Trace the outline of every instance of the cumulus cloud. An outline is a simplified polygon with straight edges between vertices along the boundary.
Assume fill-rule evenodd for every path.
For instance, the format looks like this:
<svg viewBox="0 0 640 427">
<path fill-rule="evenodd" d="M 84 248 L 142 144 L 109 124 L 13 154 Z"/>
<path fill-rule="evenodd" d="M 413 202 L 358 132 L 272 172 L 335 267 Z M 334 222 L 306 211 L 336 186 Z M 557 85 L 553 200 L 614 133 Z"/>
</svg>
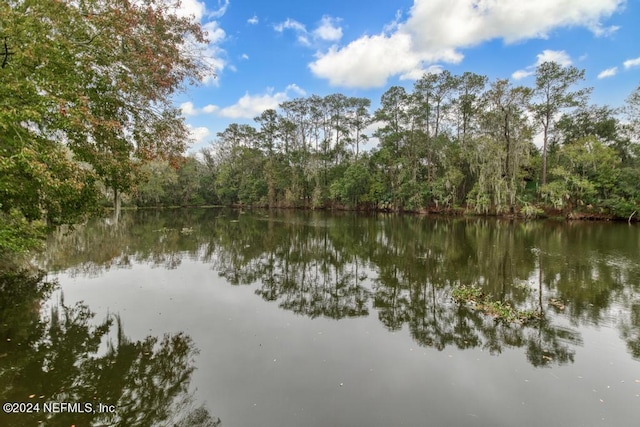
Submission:
<svg viewBox="0 0 640 427">
<path fill-rule="evenodd" d="M 193 116 L 197 114 L 198 114 L 192 102 L 185 102 L 180 105 L 180 108 L 182 112 L 185 116 Z"/>
<path fill-rule="evenodd" d="M 400 80 L 417 80 L 421 78 L 425 74 L 438 74 L 443 71 L 443 67 L 440 65 L 431 65 L 425 69 L 420 68 L 416 68 L 399 76 Z"/>
<path fill-rule="evenodd" d="M 435 62 L 442 58 L 436 54 L 422 54 L 413 49 L 412 38 L 407 34 L 398 32 L 391 35 L 381 34 L 370 36 L 364 36 L 341 48 L 334 45 L 327 52 L 317 55 L 317 59 L 313 62 L 309 66 L 314 75 L 327 79 L 331 85 L 363 88 L 384 86 L 389 76 L 409 73 L 422 69 L 425 62 Z M 457 63 L 462 59 L 462 55 L 456 56 L 454 52 L 450 51 L 450 55 L 441 55 L 447 58 L 447 62 Z"/>
<path fill-rule="evenodd" d="M 255 14 L 254 16 L 248 19 L 247 22 L 248 24 L 252 25 L 256 25 L 259 21 L 258 17 Z"/>
<path fill-rule="evenodd" d="M 623 62 L 623 65 L 625 69 L 627 69 L 635 67 L 640 66 L 640 57 L 636 58 L 627 60 Z"/>
<path fill-rule="evenodd" d="M 235 104 L 223 108 L 218 111 L 218 115 L 223 117 L 235 119 L 250 119 L 259 115 L 264 111 L 268 109 L 277 109 L 280 104 L 290 98 L 290 91 L 303 96 L 307 93 L 295 84 L 289 84 L 284 91 L 274 93 L 273 88 L 268 88 L 264 94 L 253 94 L 245 93 Z"/>
<path fill-rule="evenodd" d="M 257 116 L 267 109 L 274 109 L 278 107 L 278 105 L 287 99 L 286 93 L 282 92 L 274 93 L 267 92 L 266 94 L 254 95 L 247 93 L 242 97 L 233 105 L 220 109 L 220 116 L 233 119 L 246 118 L 252 118 Z"/>
<path fill-rule="evenodd" d="M 597 75 L 598 80 L 599 79 L 602 79 L 614 76 L 617 74 L 618 69 L 617 67 L 613 67 L 604 70 Z"/>
<path fill-rule="evenodd" d="M 207 105 L 201 109 L 196 108 L 192 102 L 188 101 L 181 104 L 180 108 L 182 112 L 185 116 L 195 116 L 204 113 L 209 114 L 217 112 L 219 109 L 219 107 L 211 104 Z"/>
<path fill-rule="evenodd" d="M 572 61 L 569 55 L 563 50 L 558 51 L 554 50 L 544 50 L 543 52 L 537 55 L 537 59 L 535 64 L 529 66 L 524 69 L 515 71 L 512 75 L 513 80 L 519 80 L 535 74 L 536 67 L 546 62 L 555 62 L 561 66 L 564 67 L 572 65 Z"/>
<path fill-rule="evenodd" d="M 306 46 L 312 46 L 314 41 L 327 42 L 336 42 L 340 40 L 343 34 L 342 29 L 338 24 L 341 19 L 325 15 L 323 16 L 318 25 L 312 32 L 308 31 L 305 25 L 293 19 L 289 18 L 285 21 L 278 24 L 274 25 L 274 30 L 281 33 L 285 30 L 291 30 L 295 32 L 299 43 Z"/>
<path fill-rule="evenodd" d="M 329 16 L 323 16 L 319 26 L 313 31 L 314 37 L 321 40 L 335 42 L 340 40 L 343 35 L 341 27 L 337 25 L 340 19 L 333 18 Z"/>
<path fill-rule="evenodd" d="M 518 70 L 513 73 L 512 74 L 512 78 L 515 80 L 520 80 L 530 76 L 534 74 L 534 70 L 532 69 L 528 69 L 526 70 Z"/>
<path fill-rule="evenodd" d="M 180 108 L 185 116 L 196 116 L 202 114 L 213 114 L 219 117 L 238 119 L 250 119 L 260 114 L 267 109 L 277 109 L 279 104 L 295 96 L 304 96 L 307 94 L 305 90 L 301 88 L 296 84 L 292 83 L 287 86 L 283 91 L 275 92 L 273 88 L 267 88 L 265 92 L 261 94 L 253 94 L 245 93 L 235 104 L 222 108 L 216 105 L 209 104 L 201 108 L 196 107 L 192 102 L 188 101 L 180 104 Z"/>
<path fill-rule="evenodd" d="M 211 131 L 206 127 L 194 127 L 188 124 L 187 127 L 189 131 L 190 135 L 190 139 L 192 139 L 196 145 L 205 142 L 207 138 L 211 136 Z"/>
<path fill-rule="evenodd" d="M 305 90 L 304 90 L 294 83 L 287 86 L 285 92 L 289 92 L 290 91 L 295 93 L 300 96 L 304 96 L 307 94 Z"/>
<path fill-rule="evenodd" d="M 317 77 L 326 79 L 334 85 L 364 88 L 382 86 L 391 75 L 415 75 L 416 70 L 435 63 L 458 63 L 464 58 L 459 49 L 471 47 L 493 39 L 502 39 L 506 44 L 533 38 L 546 38 L 554 29 L 566 27 L 586 27 L 596 34 L 604 34 L 601 20 L 613 14 L 624 4 L 624 0 L 539 0 L 528 2 L 517 0 L 415 0 L 406 20 L 401 22 L 399 16 L 378 35 L 365 35 L 343 46 L 335 45 L 323 52 L 318 53 L 314 62 L 308 65 Z"/>
<path fill-rule="evenodd" d="M 555 62 L 562 66 L 568 66 L 572 64 L 572 61 L 569 55 L 563 50 L 559 51 L 549 50 L 544 50 L 543 52 L 537 55 L 537 60 L 536 65 L 540 65 L 546 62 Z"/>
<path fill-rule="evenodd" d="M 219 107 L 215 105 L 211 104 L 209 104 L 202 108 L 202 110 L 203 112 L 209 114 L 217 112 L 219 109 Z"/>
</svg>

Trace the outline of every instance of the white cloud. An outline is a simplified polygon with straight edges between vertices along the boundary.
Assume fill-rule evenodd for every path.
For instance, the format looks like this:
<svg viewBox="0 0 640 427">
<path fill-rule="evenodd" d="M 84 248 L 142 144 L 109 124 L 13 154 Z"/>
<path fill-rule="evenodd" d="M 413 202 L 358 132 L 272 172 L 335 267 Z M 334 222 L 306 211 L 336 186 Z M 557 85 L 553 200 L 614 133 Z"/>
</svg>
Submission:
<svg viewBox="0 0 640 427">
<path fill-rule="evenodd" d="M 182 112 L 185 116 L 195 116 L 204 113 L 210 114 L 218 111 L 219 107 L 211 104 L 207 105 L 201 109 L 196 108 L 192 102 L 188 101 L 181 104 L 180 108 Z"/>
<path fill-rule="evenodd" d="M 205 14 L 206 8 L 204 1 L 192 0 L 182 0 L 179 5 L 175 10 L 175 14 L 180 17 L 192 17 L 199 22 Z"/>
<path fill-rule="evenodd" d="M 278 24 L 277 23 L 274 27 L 275 31 L 279 32 L 283 32 L 286 29 L 292 29 L 292 30 L 306 33 L 306 27 L 301 23 L 295 20 L 288 18 L 285 22 Z"/>
<path fill-rule="evenodd" d="M 613 67 L 604 70 L 597 75 L 598 80 L 599 79 L 602 79 L 614 76 L 617 74 L 618 69 L 617 67 Z"/>
<path fill-rule="evenodd" d="M 209 21 L 202 25 L 203 30 L 207 32 L 207 37 L 211 44 L 218 44 L 224 41 L 226 37 L 226 33 L 219 25 L 217 21 Z"/>
<path fill-rule="evenodd" d="M 459 49 L 471 47 L 493 39 L 501 39 L 508 43 L 534 38 L 546 38 L 553 29 L 568 27 L 586 27 L 595 32 L 602 32 L 601 20 L 613 14 L 624 4 L 626 0 L 540 0 L 532 1 L 510 0 L 415 0 L 405 22 L 400 22 L 398 17 L 379 34 L 363 36 L 343 46 L 334 46 L 316 55 L 316 60 L 309 65 L 315 75 L 329 80 L 330 84 L 364 88 L 384 85 L 388 77 L 395 75 L 411 75 L 424 65 L 438 62 L 459 63 L 463 57 Z"/>
<path fill-rule="evenodd" d="M 340 40 L 343 35 L 342 28 L 336 24 L 341 20 L 328 16 L 324 16 L 321 20 L 320 24 L 313 32 L 314 38 L 326 41 L 336 42 Z"/>
<path fill-rule="evenodd" d="M 545 50 L 537 56 L 536 64 L 528 66 L 524 69 L 518 70 L 513 73 L 511 77 L 515 80 L 520 80 L 535 74 L 536 67 L 546 62 L 554 62 L 563 67 L 571 65 L 572 61 L 569 55 L 563 50 L 558 51 L 552 50 Z"/>
<path fill-rule="evenodd" d="M 247 22 L 247 23 L 252 25 L 256 25 L 259 21 L 258 17 L 255 14 L 254 16 L 248 19 Z"/>
<path fill-rule="evenodd" d="M 210 43 L 203 47 L 204 53 L 204 62 L 218 75 L 222 72 L 227 64 L 227 62 L 224 58 L 227 53 L 219 46 L 226 38 L 226 33 L 219 25 L 217 21 L 210 21 L 202 25 L 206 32 Z M 203 83 L 208 84 L 217 82 L 214 75 L 208 75 L 203 79 Z"/>
<path fill-rule="evenodd" d="M 640 66 L 640 57 L 636 58 L 627 60 L 623 62 L 623 65 L 625 69 L 628 69 L 634 67 Z"/>
<path fill-rule="evenodd" d="M 219 115 L 223 117 L 235 119 L 244 118 L 252 118 L 257 116 L 267 109 L 276 109 L 280 103 L 286 100 L 287 96 L 285 92 L 272 93 L 272 90 L 268 90 L 267 93 L 259 95 L 251 95 L 247 93 L 242 97 L 233 105 L 221 109 Z"/>
<path fill-rule="evenodd" d="M 306 95 L 305 91 L 295 84 L 289 84 L 283 92 L 274 93 L 272 88 L 268 88 L 264 94 L 257 94 L 251 95 L 247 93 L 234 104 L 223 108 L 218 111 L 218 115 L 227 118 L 238 119 L 242 118 L 249 119 L 253 118 L 259 115 L 264 111 L 268 109 L 277 109 L 281 103 L 289 99 L 289 92 L 294 92 L 300 95 Z"/>
<path fill-rule="evenodd" d="M 421 78 L 425 74 L 438 74 L 443 71 L 443 67 L 440 65 L 431 65 L 425 69 L 419 68 L 414 69 L 399 76 L 400 80 L 417 80 Z"/>
<path fill-rule="evenodd" d="M 217 112 L 219 109 L 219 107 L 215 105 L 211 104 L 209 104 L 202 108 L 202 110 L 203 112 L 209 114 Z"/>
<path fill-rule="evenodd" d="M 218 18 L 224 15 L 229 5 L 229 0 L 218 0 L 218 9 L 210 12 L 209 11 L 208 16 L 214 18 Z"/>
<path fill-rule="evenodd" d="M 531 68 L 526 70 L 519 70 L 515 71 L 512 75 L 513 80 L 520 80 L 530 76 L 534 74 L 534 72 Z"/>
<path fill-rule="evenodd" d="M 589 29 L 593 32 L 596 37 L 608 37 L 612 35 L 621 28 L 618 26 L 603 27 L 600 23 L 596 23 L 596 24 L 589 27 Z"/>
<path fill-rule="evenodd" d="M 472 46 L 491 39 L 502 39 L 507 43 L 534 38 L 546 38 L 549 32 L 560 27 L 582 26 L 592 29 L 601 28 L 600 19 L 612 15 L 626 0 L 544 0 L 528 1 L 514 0 L 492 1 L 462 0 L 415 0 L 406 26 L 409 31 L 416 35 L 417 44 L 427 48 L 439 47 L 456 48 Z"/>
<path fill-rule="evenodd" d="M 562 66 L 568 66 L 572 64 L 572 61 L 569 55 L 563 50 L 559 51 L 549 50 L 544 50 L 543 52 L 537 55 L 537 61 L 536 65 L 540 65 L 545 62 L 555 62 Z"/>
<path fill-rule="evenodd" d="M 308 37 L 308 33 L 305 25 L 293 19 L 287 18 L 287 20 L 274 26 L 274 30 L 281 33 L 286 29 L 293 30 L 297 35 L 297 41 L 301 44 L 305 46 L 310 46 L 311 43 Z"/>
<path fill-rule="evenodd" d="M 298 42 L 303 45 L 307 46 L 311 46 L 311 41 L 310 43 L 309 39 L 306 34 L 302 34 L 297 37 Z"/>
<path fill-rule="evenodd" d="M 409 35 L 401 32 L 397 32 L 389 36 L 383 34 L 361 37 L 341 49 L 334 45 L 326 53 L 318 54 L 316 60 L 309 65 L 310 69 L 316 76 L 328 79 L 331 85 L 364 88 L 383 86 L 389 76 L 402 74 L 409 75 L 423 69 L 423 62 L 435 62 L 446 57 L 446 62 L 457 63 L 462 59 L 462 55 L 457 55 L 452 51 L 437 53 L 421 53 L 413 49 L 412 40 Z"/>
<path fill-rule="evenodd" d="M 285 92 L 291 91 L 301 96 L 305 96 L 306 95 L 306 91 L 305 91 L 297 85 L 295 83 L 287 86 Z"/>
<path fill-rule="evenodd" d="M 206 127 L 194 127 L 187 123 L 187 127 L 190 133 L 190 138 L 197 144 L 203 143 L 211 135 L 211 131 Z"/>
<path fill-rule="evenodd" d="M 403 14 L 402 15 L 402 10 L 398 9 L 395 14 L 394 20 L 384 26 L 382 32 L 388 34 L 396 31 L 399 27 L 400 26 Z"/>
<path fill-rule="evenodd" d="M 244 52 L 241 56 L 241 59 L 246 60 L 250 59 L 249 58 L 249 56 L 245 53 Z"/>
<path fill-rule="evenodd" d="M 285 21 L 273 26 L 274 30 L 281 33 L 285 30 L 291 30 L 295 32 L 297 41 L 301 44 L 308 47 L 313 46 L 313 41 L 336 42 L 342 38 L 342 28 L 337 25 L 341 18 L 335 18 L 325 15 L 322 18 L 317 28 L 311 32 L 308 31 L 305 25 L 293 19 L 289 18 Z"/>
<path fill-rule="evenodd" d="M 180 108 L 182 112 L 185 116 L 193 116 L 198 114 L 192 102 L 185 102 L 180 105 Z"/>
<path fill-rule="evenodd" d="M 225 57 L 226 53 L 219 45 L 226 40 L 226 33 L 214 19 L 224 15 L 229 4 L 229 0 L 218 0 L 218 9 L 213 11 L 207 10 L 205 2 L 197 0 L 182 0 L 174 10 L 175 14 L 180 17 L 192 17 L 195 21 L 200 23 L 207 36 L 209 42 L 206 44 L 200 43 L 191 38 L 185 41 L 183 48 L 189 52 L 197 51 L 202 55 L 201 60 L 204 65 L 208 67 L 211 72 L 207 73 L 202 81 L 206 84 L 216 82 L 215 76 L 221 74 L 226 65 Z"/>
</svg>

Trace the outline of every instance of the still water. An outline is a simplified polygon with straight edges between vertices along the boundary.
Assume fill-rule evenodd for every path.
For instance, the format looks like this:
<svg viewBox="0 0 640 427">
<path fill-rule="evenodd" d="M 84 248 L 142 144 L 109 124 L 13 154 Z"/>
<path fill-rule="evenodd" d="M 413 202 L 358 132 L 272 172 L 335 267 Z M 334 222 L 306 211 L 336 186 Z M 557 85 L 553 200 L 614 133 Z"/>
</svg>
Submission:
<svg viewBox="0 0 640 427">
<path fill-rule="evenodd" d="M 43 285 L 23 300 L 28 306 L 2 309 L 3 341 L 0 347 L 1 401 L 34 402 L 60 401 L 90 403 L 92 411 L 1 415 L 0 425 L 86 425 L 281 426 L 636 426 L 640 419 L 640 229 L 637 225 L 601 223 L 521 222 L 504 220 L 278 211 L 191 210 L 125 212 L 117 226 L 104 219 L 50 236 L 47 252 L 36 261 L 57 284 L 50 289 Z M 476 285 L 490 298 L 521 310 L 536 310 L 541 319 L 524 325 L 508 323 L 452 300 L 452 290 L 461 285 Z M 116 413 L 95 413 L 97 405 L 113 405 Z"/>
</svg>

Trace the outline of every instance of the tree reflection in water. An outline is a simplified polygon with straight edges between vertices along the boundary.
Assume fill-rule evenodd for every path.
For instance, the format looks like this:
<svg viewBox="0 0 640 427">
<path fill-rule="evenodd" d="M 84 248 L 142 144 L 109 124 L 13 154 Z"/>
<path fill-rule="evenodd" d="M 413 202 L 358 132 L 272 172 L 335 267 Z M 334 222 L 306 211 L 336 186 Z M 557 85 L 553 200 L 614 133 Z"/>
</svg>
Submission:
<svg viewBox="0 0 640 427">
<path fill-rule="evenodd" d="M 627 239 L 629 230 L 614 224 L 576 224 L 479 219 L 438 219 L 407 216 L 332 214 L 314 212 L 207 210 L 195 210 L 151 211 L 126 214 L 117 229 L 100 222 L 81 227 L 72 234 L 54 234 L 42 265 L 49 270 L 64 270 L 77 274 L 97 274 L 101 269 L 129 267 L 135 261 L 175 269 L 185 257 L 208 263 L 232 285 L 255 285 L 257 295 L 301 316 L 336 318 L 367 316 L 372 309 L 385 327 L 392 331 L 407 327 L 416 343 L 442 350 L 451 345 L 461 349 L 483 348 L 497 355 L 506 348 L 524 348 L 528 361 L 535 366 L 570 363 L 582 341 L 577 325 L 595 325 L 615 319 L 633 357 L 639 358 L 640 316 L 638 312 L 640 269 L 632 256 L 640 252 L 640 239 Z M 496 321 L 482 313 L 452 302 L 451 289 L 461 284 L 481 287 L 484 293 L 519 310 L 536 310 L 542 319 L 525 326 Z"/>
<path fill-rule="evenodd" d="M 81 303 L 70 306 L 65 304 L 62 296 L 53 305 L 47 314 L 41 306 L 50 296 L 56 284 L 43 280 L 43 274 L 23 270 L 12 269 L 0 272 L 0 291 L 4 297 L 0 300 L 0 399 L 4 402 L 25 402 L 40 403 L 40 413 L 12 414 L 0 413 L 0 425 L 35 425 L 50 426 L 73 425 L 154 426 L 218 426 L 220 421 L 213 418 L 204 406 L 196 407 L 193 395 L 189 393 L 189 385 L 194 366 L 194 358 L 197 352 L 190 338 L 184 334 L 166 335 L 161 338 L 150 336 L 141 341 L 132 341 L 126 337 L 120 317 L 112 316 L 101 322 L 96 322 L 89 307 Z M 44 413 L 42 405 L 46 402 L 91 403 L 94 410 L 99 403 L 116 406 L 116 413 Z"/>
</svg>

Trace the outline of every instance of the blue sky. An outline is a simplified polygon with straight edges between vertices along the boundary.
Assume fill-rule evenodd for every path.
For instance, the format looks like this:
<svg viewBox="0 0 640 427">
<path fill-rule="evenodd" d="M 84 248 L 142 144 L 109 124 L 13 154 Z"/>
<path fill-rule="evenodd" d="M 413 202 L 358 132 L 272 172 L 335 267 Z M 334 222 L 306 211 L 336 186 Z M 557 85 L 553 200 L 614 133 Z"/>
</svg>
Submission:
<svg viewBox="0 0 640 427">
<path fill-rule="evenodd" d="M 206 48 L 207 56 L 218 76 L 175 96 L 175 104 L 181 107 L 195 139 L 191 152 L 207 146 L 231 123 L 253 123 L 253 118 L 266 108 L 275 108 L 284 100 L 315 94 L 322 96 L 337 92 L 372 99 L 372 110 L 377 108 L 381 94 L 393 84 L 411 88 L 415 79 L 424 73 L 447 69 L 456 75 L 468 71 L 489 76 L 490 80 L 509 77 L 515 84 L 533 85 L 532 73 L 537 63 L 552 60 L 587 70 L 585 85 L 593 87 L 592 103 L 620 106 L 640 82 L 640 1 L 636 0 L 346 0 L 298 1 L 182 0 L 180 13 L 195 16 L 209 33 L 210 44 Z"/>
</svg>

